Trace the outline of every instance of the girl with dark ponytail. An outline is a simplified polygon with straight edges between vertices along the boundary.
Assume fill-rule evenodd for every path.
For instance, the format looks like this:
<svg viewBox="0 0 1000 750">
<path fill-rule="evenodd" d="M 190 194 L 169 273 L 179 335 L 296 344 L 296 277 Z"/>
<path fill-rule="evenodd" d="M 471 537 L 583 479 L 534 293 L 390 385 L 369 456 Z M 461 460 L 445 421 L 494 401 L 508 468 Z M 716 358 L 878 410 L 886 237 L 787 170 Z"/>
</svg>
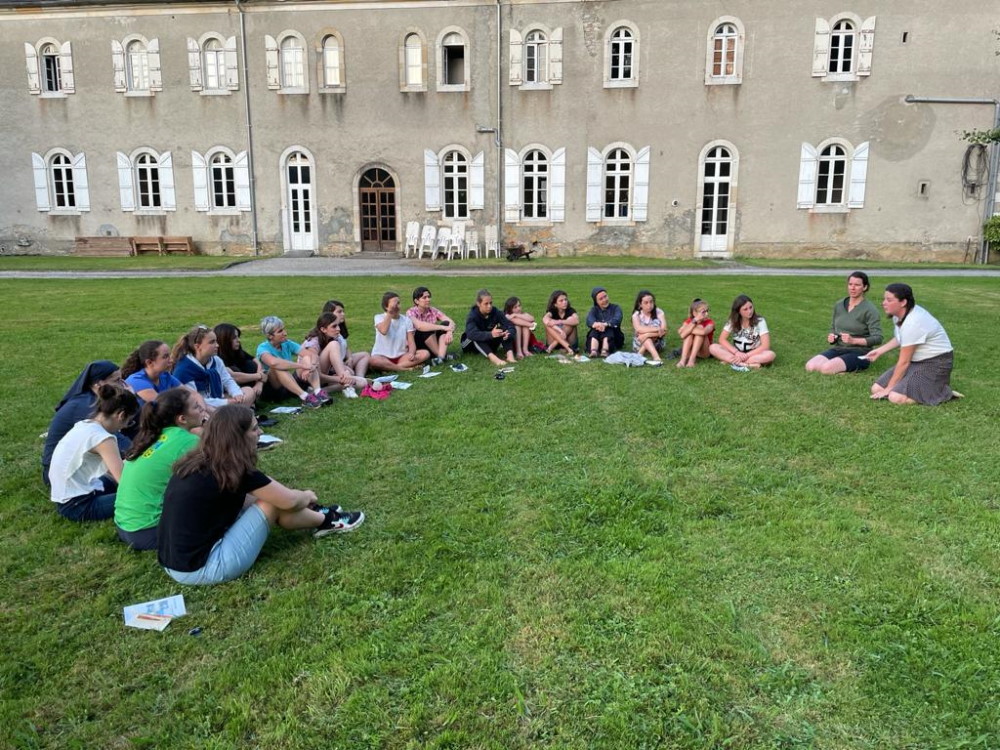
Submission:
<svg viewBox="0 0 1000 750">
<path fill-rule="evenodd" d="M 155 549 L 157 545 L 157 528 L 163 504 L 163 493 L 170 478 L 173 464 L 197 445 L 202 426 L 209 415 L 202 395 L 187 388 L 177 387 L 165 391 L 153 402 L 147 403 L 142 409 L 138 434 L 126 456 L 115 503 L 114 516 L 119 538 L 137 550 Z"/>
<path fill-rule="evenodd" d="M 76 521 L 101 520 L 111 518 L 114 512 L 116 483 L 121 477 L 122 461 L 115 435 L 133 422 L 138 405 L 136 396 L 119 385 L 107 383 L 97 388 L 97 400 L 93 417 L 76 423 L 57 445 L 53 453 L 49 473 L 51 488 L 51 498 L 61 516 Z"/>
</svg>

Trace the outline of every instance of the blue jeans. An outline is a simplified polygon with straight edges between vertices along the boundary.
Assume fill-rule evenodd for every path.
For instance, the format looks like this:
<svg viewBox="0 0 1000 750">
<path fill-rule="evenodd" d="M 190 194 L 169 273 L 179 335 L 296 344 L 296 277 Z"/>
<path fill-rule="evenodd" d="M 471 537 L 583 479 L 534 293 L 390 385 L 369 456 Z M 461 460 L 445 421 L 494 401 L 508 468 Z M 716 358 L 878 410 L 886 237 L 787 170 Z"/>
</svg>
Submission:
<svg viewBox="0 0 1000 750">
<path fill-rule="evenodd" d="M 102 477 L 103 491 L 94 491 L 86 495 L 76 497 L 61 503 L 56 503 L 56 508 L 58 513 L 69 520 L 80 522 L 104 520 L 113 518 L 117 487 L 113 481 Z"/>
<path fill-rule="evenodd" d="M 262 510 L 255 504 L 244 509 L 233 524 L 213 547 L 205 564 L 201 569 L 191 572 L 185 572 L 164 568 L 167 574 L 179 583 L 190 585 L 210 585 L 235 579 L 250 569 L 257 558 L 268 536 L 270 525 Z"/>
</svg>

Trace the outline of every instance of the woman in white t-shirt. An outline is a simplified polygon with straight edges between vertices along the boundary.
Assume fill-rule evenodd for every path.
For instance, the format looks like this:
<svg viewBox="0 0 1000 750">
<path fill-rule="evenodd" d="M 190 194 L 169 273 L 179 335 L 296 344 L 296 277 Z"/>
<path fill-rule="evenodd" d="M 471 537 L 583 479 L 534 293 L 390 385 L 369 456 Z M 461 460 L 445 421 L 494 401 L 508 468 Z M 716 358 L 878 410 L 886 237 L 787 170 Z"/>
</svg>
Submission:
<svg viewBox="0 0 1000 750">
<path fill-rule="evenodd" d="M 375 342 L 371 352 L 369 366 L 373 369 L 392 372 L 413 369 L 425 363 L 431 356 L 429 351 L 416 348 L 413 322 L 407 315 L 401 315 L 400 299 L 398 294 L 390 291 L 383 295 L 381 305 L 384 312 L 374 316 Z"/>
<path fill-rule="evenodd" d="M 115 498 L 123 464 L 115 435 L 132 424 L 139 405 L 136 395 L 119 385 L 105 384 L 99 387 L 94 415 L 90 418 L 79 421 L 58 443 L 53 453 L 49 471 L 51 490 L 50 497 L 60 515 L 70 520 L 79 521 L 105 520 L 113 517 Z"/>
<path fill-rule="evenodd" d="M 893 283 L 886 287 L 882 303 L 883 311 L 894 320 L 894 337 L 888 342 L 868 353 L 868 359 L 873 362 L 887 352 L 899 346 L 900 352 L 896 365 L 882 374 L 871 389 L 871 399 L 885 399 L 895 404 L 915 404 L 937 405 L 960 395 L 950 388 L 950 377 L 953 365 L 953 349 L 949 338 L 942 325 L 922 307 L 916 305 L 911 286 L 901 283 Z"/>
<path fill-rule="evenodd" d="M 757 314 L 752 301 L 747 295 L 739 295 L 733 302 L 730 315 L 721 332 L 718 341 L 709 347 L 710 355 L 730 365 L 734 371 L 746 372 L 751 369 L 758 369 L 773 362 L 777 355 L 771 350 L 770 333 L 765 319 Z"/>
</svg>

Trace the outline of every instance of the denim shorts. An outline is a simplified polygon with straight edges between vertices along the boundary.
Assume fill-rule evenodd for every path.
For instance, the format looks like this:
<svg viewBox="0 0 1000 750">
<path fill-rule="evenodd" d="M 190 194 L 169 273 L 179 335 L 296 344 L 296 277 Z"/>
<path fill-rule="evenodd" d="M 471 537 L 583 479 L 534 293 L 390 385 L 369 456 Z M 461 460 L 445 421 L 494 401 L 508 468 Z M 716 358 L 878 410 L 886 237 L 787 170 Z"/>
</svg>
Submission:
<svg viewBox="0 0 1000 750">
<path fill-rule="evenodd" d="M 204 566 L 197 571 L 185 572 L 164 568 L 168 575 L 181 584 L 194 585 L 211 585 L 235 579 L 250 569 L 257 558 L 268 536 L 270 524 L 264 513 L 257 505 L 253 504 L 241 511 L 237 519 L 220 540 L 214 545 Z"/>
</svg>

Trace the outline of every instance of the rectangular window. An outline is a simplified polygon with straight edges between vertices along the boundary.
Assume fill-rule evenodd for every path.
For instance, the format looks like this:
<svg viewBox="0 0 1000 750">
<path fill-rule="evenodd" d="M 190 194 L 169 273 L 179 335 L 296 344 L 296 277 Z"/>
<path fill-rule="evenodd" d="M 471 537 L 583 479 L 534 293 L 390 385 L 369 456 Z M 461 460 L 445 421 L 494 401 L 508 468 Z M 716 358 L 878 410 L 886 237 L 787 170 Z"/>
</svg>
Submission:
<svg viewBox="0 0 1000 750">
<path fill-rule="evenodd" d="M 140 208 L 146 209 L 161 208 L 160 179 L 158 166 L 146 163 L 138 165 L 137 172 L 138 203 Z"/>
<path fill-rule="evenodd" d="M 45 52 L 43 55 L 44 77 L 44 91 L 53 93 L 61 91 L 59 63 L 59 56 L 54 52 Z"/>
<path fill-rule="evenodd" d="M 52 163 L 52 195 L 55 208 L 60 209 L 70 209 L 76 207 L 74 188 L 73 171 L 68 158 L 64 157 L 56 157 Z"/>
</svg>

